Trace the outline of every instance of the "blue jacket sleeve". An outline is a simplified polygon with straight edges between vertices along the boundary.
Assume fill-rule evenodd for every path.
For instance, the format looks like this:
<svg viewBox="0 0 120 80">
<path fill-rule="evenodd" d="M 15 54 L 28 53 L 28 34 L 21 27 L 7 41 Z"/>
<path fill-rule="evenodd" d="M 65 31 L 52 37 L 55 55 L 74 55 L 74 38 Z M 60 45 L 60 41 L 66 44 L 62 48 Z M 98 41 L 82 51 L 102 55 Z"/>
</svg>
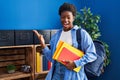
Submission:
<svg viewBox="0 0 120 80">
<path fill-rule="evenodd" d="M 48 60 L 52 62 L 52 58 L 51 55 L 52 57 L 51 51 L 48 47 L 47 45 L 43 50 L 42 50 L 44 55 L 45 55 Z"/>
<path fill-rule="evenodd" d="M 82 29 L 81 32 L 81 40 L 82 52 L 83 50 L 85 55 L 81 58 L 77 60 L 74 61 L 77 67 L 80 66 L 82 67 L 83 66 L 88 63 L 93 61 L 97 59 L 97 57 L 95 47 L 93 42 L 90 36 L 86 31 Z"/>
</svg>

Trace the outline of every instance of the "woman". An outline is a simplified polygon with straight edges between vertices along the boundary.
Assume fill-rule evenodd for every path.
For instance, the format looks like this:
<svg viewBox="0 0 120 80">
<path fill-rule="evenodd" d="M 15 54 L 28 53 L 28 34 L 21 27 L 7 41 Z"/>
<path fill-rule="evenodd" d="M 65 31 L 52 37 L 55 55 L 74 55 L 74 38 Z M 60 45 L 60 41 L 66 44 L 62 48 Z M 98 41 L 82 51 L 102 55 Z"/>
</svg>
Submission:
<svg viewBox="0 0 120 80">
<path fill-rule="evenodd" d="M 56 49 L 58 42 L 61 40 L 77 48 L 78 48 L 78 43 L 76 39 L 76 31 L 78 28 L 78 26 L 74 26 L 73 23 L 74 20 L 76 15 L 76 9 L 74 5 L 67 3 L 65 3 L 61 5 L 59 9 L 59 13 L 62 26 L 63 26 L 62 29 L 59 30 L 56 34 L 52 36 L 50 43 L 51 49 L 50 49 L 45 45 L 45 41 L 42 35 L 40 34 L 35 30 L 33 30 L 34 32 L 38 37 L 41 43 L 42 49 L 43 47 L 43 52 L 44 54 L 47 58 L 49 60 L 52 62 L 52 67 L 49 72 L 46 78 L 46 80 L 87 80 L 86 73 L 85 75 L 84 69 L 84 65 L 95 60 L 97 57 L 96 58 L 95 48 L 92 40 L 88 33 L 84 30 L 82 28 L 81 33 L 81 44 L 79 45 L 82 45 L 82 51 L 84 51 L 85 55 L 80 59 L 74 61 L 70 61 L 70 60 L 64 62 L 68 62 L 67 63 L 66 65 L 62 65 L 62 64 L 52 59 L 52 57 Z M 81 68 L 81 69 L 78 73 L 73 71 L 74 68 L 80 66 Z"/>
</svg>

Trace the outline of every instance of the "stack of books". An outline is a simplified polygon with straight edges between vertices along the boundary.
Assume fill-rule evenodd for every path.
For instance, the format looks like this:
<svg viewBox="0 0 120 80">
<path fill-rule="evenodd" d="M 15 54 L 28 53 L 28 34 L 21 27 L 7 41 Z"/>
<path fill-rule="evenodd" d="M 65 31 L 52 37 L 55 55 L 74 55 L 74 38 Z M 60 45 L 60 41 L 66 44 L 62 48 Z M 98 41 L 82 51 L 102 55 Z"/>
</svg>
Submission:
<svg viewBox="0 0 120 80">
<path fill-rule="evenodd" d="M 64 61 L 68 60 L 71 60 L 72 61 L 80 59 L 83 55 L 84 57 L 84 52 L 66 43 L 67 42 L 60 41 L 58 44 L 58 45 L 55 52 L 53 56 L 53 59 L 65 65 L 68 64 Z M 72 69 L 76 72 L 79 72 L 81 67 L 80 66 L 79 67 Z"/>
</svg>

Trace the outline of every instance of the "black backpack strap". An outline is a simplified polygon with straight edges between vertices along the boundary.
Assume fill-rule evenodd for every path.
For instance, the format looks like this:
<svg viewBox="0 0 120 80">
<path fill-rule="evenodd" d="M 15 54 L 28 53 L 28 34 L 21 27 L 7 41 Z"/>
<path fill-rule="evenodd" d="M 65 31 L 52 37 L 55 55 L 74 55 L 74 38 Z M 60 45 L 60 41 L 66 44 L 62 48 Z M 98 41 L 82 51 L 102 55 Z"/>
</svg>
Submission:
<svg viewBox="0 0 120 80">
<path fill-rule="evenodd" d="M 77 28 L 76 35 L 76 36 L 78 44 L 78 49 L 82 50 L 81 45 L 81 28 L 79 28 L 78 30 Z"/>
</svg>

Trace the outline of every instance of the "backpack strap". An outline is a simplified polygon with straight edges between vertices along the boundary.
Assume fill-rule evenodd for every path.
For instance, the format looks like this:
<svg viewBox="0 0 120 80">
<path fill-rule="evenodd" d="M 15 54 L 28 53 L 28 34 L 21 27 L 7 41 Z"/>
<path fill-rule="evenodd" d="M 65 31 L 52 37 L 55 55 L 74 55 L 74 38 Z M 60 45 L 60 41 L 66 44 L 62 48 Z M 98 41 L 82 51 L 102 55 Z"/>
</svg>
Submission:
<svg viewBox="0 0 120 80">
<path fill-rule="evenodd" d="M 76 36 L 78 44 L 78 49 L 82 50 L 81 45 L 81 28 L 78 28 L 76 32 Z"/>
</svg>

